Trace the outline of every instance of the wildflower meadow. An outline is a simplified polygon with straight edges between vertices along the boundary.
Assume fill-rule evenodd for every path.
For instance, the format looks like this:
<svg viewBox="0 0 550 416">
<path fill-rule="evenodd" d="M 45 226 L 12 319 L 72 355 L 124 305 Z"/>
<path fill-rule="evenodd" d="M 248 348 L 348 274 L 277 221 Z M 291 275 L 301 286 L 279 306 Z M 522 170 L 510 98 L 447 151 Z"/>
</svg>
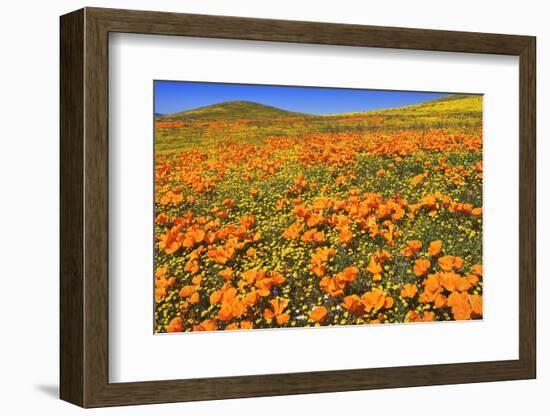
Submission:
<svg viewBox="0 0 550 416">
<path fill-rule="evenodd" d="M 483 213 L 482 96 L 449 95 L 437 99 L 402 107 L 370 111 L 320 115 L 291 112 L 250 101 L 230 101 L 180 113 L 155 116 L 155 172 L 154 231 L 155 333 L 404 323 L 479 319 L 483 317 L 482 224 Z"/>
</svg>

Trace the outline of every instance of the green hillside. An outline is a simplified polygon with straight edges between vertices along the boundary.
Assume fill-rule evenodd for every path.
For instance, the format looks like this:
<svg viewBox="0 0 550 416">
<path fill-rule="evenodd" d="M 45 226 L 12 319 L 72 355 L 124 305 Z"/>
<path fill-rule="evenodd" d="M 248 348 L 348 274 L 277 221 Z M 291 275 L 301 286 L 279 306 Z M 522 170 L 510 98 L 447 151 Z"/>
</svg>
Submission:
<svg viewBox="0 0 550 416">
<path fill-rule="evenodd" d="M 248 119 L 260 120 L 281 118 L 286 117 L 301 117 L 308 116 L 305 114 L 293 112 L 258 103 L 246 101 L 229 101 L 221 103 L 207 106 L 163 116 L 156 118 L 160 121 L 184 121 L 207 120 L 225 120 Z"/>
<path fill-rule="evenodd" d="M 468 115 L 479 115 L 482 110 L 482 95 L 471 96 L 467 95 L 451 95 L 449 96 L 440 98 L 426 102 L 414 105 L 397 108 L 369 112 L 369 114 L 394 115 L 397 114 L 402 115 L 429 116 L 440 115 L 444 116 L 455 115 L 467 116 Z"/>
<path fill-rule="evenodd" d="M 399 107 L 365 111 L 363 112 L 352 112 L 328 115 L 331 117 L 344 117 L 348 116 L 352 117 L 371 116 L 386 116 L 397 115 L 401 116 L 410 115 L 440 115 L 444 116 L 456 114 L 480 114 L 482 110 L 482 95 L 451 94 L 447 96 L 424 102 L 412 105 Z"/>
<path fill-rule="evenodd" d="M 456 94 L 413 105 L 393 108 L 330 115 L 324 116 L 332 121 L 332 125 L 337 125 L 337 129 L 341 129 L 343 125 L 355 122 L 360 129 L 380 129 L 384 130 L 405 129 L 430 129 L 436 128 L 457 129 L 479 128 L 482 124 L 482 95 L 470 95 Z"/>
</svg>

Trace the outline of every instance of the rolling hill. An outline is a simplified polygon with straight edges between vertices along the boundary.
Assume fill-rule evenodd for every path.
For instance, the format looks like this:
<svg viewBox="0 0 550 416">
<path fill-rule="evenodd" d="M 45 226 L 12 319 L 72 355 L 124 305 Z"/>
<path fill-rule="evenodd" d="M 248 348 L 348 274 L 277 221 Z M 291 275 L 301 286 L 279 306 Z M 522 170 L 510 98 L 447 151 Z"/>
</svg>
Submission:
<svg viewBox="0 0 550 416">
<path fill-rule="evenodd" d="M 470 126 L 481 126 L 482 120 L 483 97 L 479 95 L 452 94 L 444 97 L 412 105 L 392 108 L 329 115 L 324 117 L 340 122 L 353 120 L 359 123 L 367 124 L 369 128 L 382 129 L 390 129 L 411 128 L 415 129 L 444 128 L 466 128 Z"/>
<path fill-rule="evenodd" d="M 247 101 L 229 101 L 190 110 L 162 116 L 156 119 L 160 121 L 184 121 L 207 120 L 217 120 L 252 119 L 262 120 L 292 117 L 307 117 L 307 114 L 293 112 L 263 104 Z"/>
<path fill-rule="evenodd" d="M 162 115 L 156 113 L 157 121 L 188 121 L 211 120 L 232 120 L 241 119 L 266 120 L 291 117 L 310 118 L 330 118 L 353 117 L 357 118 L 377 116 L 388 117 L 396 116 L 417 118 L 460 115 L 461 116 L 480 116 L 482 109 L 482 95 L 451 94 L 447 96 L 413 105 L 391 108 L 355 112 L 321 115 L 309 114 L 289 111 L 279 108 L 251 101 L 229 101 L 175 113 Z"/>
<path fill-rule="evenodd" d="M 446 116 L 456 114 L 480 114 L 482 110 L 482 95 L 451 94 L 447 96 L 416 104 L 407 106 L 366 111 L 364 112 L 355 112 L 336 114 L 330 115 L 334 117 L 351 116 L 387 116 L 398 115 L 402 117 L 407 116 L 435 116 L 439 115 Z"/>
</svg>

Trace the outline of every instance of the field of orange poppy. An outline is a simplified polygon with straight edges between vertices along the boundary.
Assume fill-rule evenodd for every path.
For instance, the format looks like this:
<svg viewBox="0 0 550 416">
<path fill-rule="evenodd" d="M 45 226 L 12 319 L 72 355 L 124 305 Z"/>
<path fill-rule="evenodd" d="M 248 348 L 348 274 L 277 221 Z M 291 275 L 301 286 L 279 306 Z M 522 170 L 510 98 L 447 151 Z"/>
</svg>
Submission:
<svg viewBox="0 0 550 416">
<path fill-rule="evenodd" d="M 330 115 L 313 115 L 288 112 L 251 102 L 228 102 L 182 113 L 155 117 L 155 333 L 176 332 L 468 320 L 482 318 L 482 215 L 482 96 L 450 95 L 443 98 L 400 108 Z"/>
</svg>

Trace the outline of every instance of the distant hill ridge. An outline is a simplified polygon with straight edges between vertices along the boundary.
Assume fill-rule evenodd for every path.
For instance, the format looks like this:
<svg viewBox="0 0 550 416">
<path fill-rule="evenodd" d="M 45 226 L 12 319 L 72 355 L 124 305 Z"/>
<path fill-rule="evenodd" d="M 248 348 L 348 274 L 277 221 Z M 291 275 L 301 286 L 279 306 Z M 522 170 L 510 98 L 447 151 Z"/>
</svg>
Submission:
<svg viewBox="0 0 550 416">
<path fill-rule="evenodd" d="M 354 112 L 331 115 L 334 116 L 391 116 L 396 115 L 405 116 L 438 115 L 444 115 L 472 113 L 481 113 L 482 109 L 482 95 L 451 94 L 447 96 L 411 105 L 389 108 L 364 111 L 365 112 Z"/>
<path fill-rule="evenodd" d="M 287 117 L 303 117 L 308 115 L 306 114 L 288 111 L 275 107 L 259 103 L 248 101 L 229 101 L 167 115 L 157 118 L 161 120 L 184 121 L 201 120 L 232 119 L 248 118 L 255 119 L 267 119 Z"/>
<path fill-rule="evenodd" d="M 482 95 L 451 94 L 447 96 L 412 105 L 391 108 L 334 114 L 318 115 L 294 112 L 255 102 L 247 101 L 229 101 L 166 115 L 157 116 L 158 121 L 184 121 L 207 120 L 226 120 L 246 118 L 260 120 L 295 117 L 316 117 L 369 116 L 377 115 L 388 116 L 398 113 L 403 116 L 409 115 L 420 115 L 426 113 L 435 114 L 472 113 L 481 113 L 482 107 Z"/>
</svg>

